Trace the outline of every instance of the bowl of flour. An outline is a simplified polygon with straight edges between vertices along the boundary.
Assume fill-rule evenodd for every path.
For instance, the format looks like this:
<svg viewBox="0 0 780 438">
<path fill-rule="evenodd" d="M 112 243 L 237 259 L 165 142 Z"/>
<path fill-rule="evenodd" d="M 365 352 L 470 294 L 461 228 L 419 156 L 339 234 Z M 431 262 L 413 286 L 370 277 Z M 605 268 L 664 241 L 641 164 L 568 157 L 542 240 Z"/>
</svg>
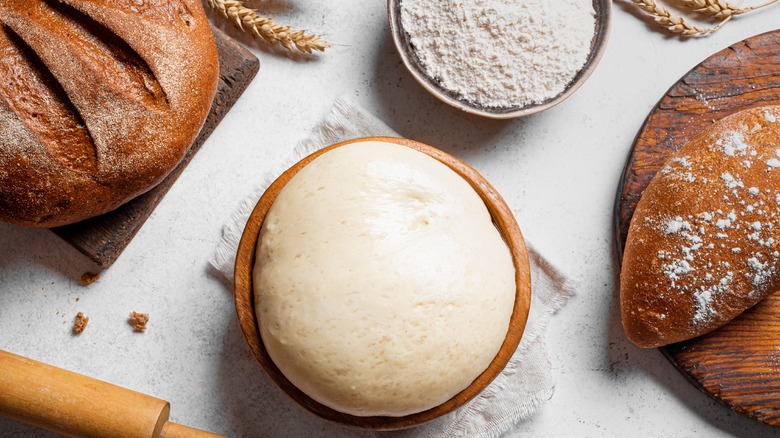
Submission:
<svg viewBox="0 0 780 438">
<path fill-rule="evenodd" d="M 560 103 L 576 91 L 594 70 L 605 49 L 609 29 L 611 0 L 388 0 L 389 21 L 394 41 L 404 64 L 422 86 L 441 100 L 466 112 L 497 119 L 515 118 L 539 112 Z"/>
</svg>

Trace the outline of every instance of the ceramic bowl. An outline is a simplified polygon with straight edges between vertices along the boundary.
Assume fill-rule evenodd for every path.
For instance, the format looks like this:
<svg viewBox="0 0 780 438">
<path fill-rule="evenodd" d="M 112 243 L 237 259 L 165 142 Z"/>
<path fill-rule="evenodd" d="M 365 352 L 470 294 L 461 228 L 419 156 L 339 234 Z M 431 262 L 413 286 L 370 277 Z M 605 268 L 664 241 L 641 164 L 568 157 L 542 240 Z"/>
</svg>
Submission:
<svg viewBox="0 0 780 438">
<path fill-rule="evenodd" d="M 283 391 L 302 407 L 323 418 L 349 426 L 372 429 L 388 430 L 407 428 L 426 422 L 449 412 L 465 403 L 479 393 L 501 372 L 519 344 L 526 323 L 530 301 L 530 271 L 527 251 L 519 228 L 510 209 L 492 186 L 473 169 L 461 161 L 433 147 L 405 139 L 385 137 L 372 137 L 342 142 L 317 151 L 294 165 L 271 184 L 256 205 L 243 232 L 236 259 L 234 289 L 236 309 L 240 326 L 253 354 L 270 377 Z M 255 310 L 252 273 L 254 268 L 256 248 L 264 218 L 280 191 L 300 169 L 325 152 L 352 143 L 366 140 L 391 142 L 420 151 L 442 162 L 464 178 L 484 201 L 502 237 L 510 248 L 516 273 L 516 295 L 508 333 L 498 353 L 487 369 L 466 388 L 445 403 L 425 411 L 401 417 L 373 416 L 363 417 L 350 415 L 336 411 L 312 399 L 292 384 L 275 365 L 264 347 Z"/>
<path fill-rule="evenodd" d="M 585 64 L 561 93 L 543 102 L 520 106 L 498 108 L 481 106 L 461 98 L 455 93 L 442 87 L 436 80 L 428 76 L 411 46 L 409 35 L 402 28 L 400 7 L 402 0 L 388 0 L 388 15 L 391 32 L 395 45 L 403 63 L 407 69 L 420 85 L 440 100 L 465 112 L 493 119 L 507 119 L 516 118 L 540 112 L 559 104 L 573 94 L 582 85 L 595 69 L 605 50 L 610 26 L 612 0 L 593 0 L 593 6 L 596 14 L 595 18 L 596 24 L 594 35 L 591 41 L 590 50 Z"/>
</svg>

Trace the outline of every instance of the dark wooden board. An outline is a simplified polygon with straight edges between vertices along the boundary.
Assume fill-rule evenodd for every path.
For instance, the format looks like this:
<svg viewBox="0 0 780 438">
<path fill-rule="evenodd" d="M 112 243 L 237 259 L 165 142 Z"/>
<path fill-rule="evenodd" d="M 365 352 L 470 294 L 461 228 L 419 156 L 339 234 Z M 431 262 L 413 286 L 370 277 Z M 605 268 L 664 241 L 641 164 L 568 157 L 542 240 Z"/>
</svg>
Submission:
<svg viewBox="0 0 780 438">
<path fill-rule="evenodd" d="M 617 195 L 615 213 L 616 244 L 621 260 L 630 221 L 642 193 L 668 156 L 713 122 L 740 110 L 752 107 L 780 103 L 780 29 L 744 40 L 709 57 L 673 85 L 648 116 L 637 137 L 628 159 Z M 772 425 L 780 425 L 780 295 L 776 293 L 726 325 L 708 335 L 662 348 L 662 352 L 694 385 L 737 412 Z"/>
<path fill-rule="evenodd" d="M 219 82 L 217 92 L 209 114 L 201 131 L 181 162 L 161 183 L 151 190 L 113 211 L 78 223 L 51 229 L 55 233 L 88 257 L 99 266 L 104 269 L 108 267 L 118 258 L 206 140 L 247 87 L 259 70 L 259 61 L 254 55 L 216 28 L 212 27 L 219 56 Z"/>
</svg>

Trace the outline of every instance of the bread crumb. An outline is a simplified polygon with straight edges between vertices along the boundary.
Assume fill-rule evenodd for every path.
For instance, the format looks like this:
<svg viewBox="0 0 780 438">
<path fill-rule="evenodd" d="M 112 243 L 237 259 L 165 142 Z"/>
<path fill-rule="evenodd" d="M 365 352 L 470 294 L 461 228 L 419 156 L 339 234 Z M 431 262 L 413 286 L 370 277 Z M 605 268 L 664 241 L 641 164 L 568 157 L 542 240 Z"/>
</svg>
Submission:
<svg viewBox="0 0 780 438">
<path fill-rule="evenodd" d="M 139 332 L 145 331 L 147 327 L 146 326 L 149 320 L 149 315 L 144 313 L 138 313 L 134 311 L 130 313 L 128 323 L 133 327 L 134 331 Z"/>
<path fill-rule="evenodd" d="M 73 328 L 73 333 L 78 334 L 82 333 L 86 327 L 89 321 L 89 317 L 84 316 L 83 312 L 78 312 L 75 318 Z"/>
<path fill-rule="evenodd" d="M 82 285 L 88 285 L 93 283 L 100 279 L 100 273 L 95 273 L 87 272 L 82 275 L 80 280 Z"/>
</svg>

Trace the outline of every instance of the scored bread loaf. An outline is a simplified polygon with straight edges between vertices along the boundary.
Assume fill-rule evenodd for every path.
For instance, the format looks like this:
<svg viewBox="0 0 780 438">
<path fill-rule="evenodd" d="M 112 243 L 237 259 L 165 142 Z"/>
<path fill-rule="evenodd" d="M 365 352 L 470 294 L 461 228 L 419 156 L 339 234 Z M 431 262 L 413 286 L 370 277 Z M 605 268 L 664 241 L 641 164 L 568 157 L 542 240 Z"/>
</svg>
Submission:
<svg viewBox="0 0 780 438">
<path fill-rule="evenodd" d="M 780 280 L 780 106 L 769 106 L 745 110 L 720 120 L 675 152 L 652 180 L 644 192 L 631 221 L 623 258 L 620 285 L 622 320 L 628 339 L 642 347 L 657 347 L 703 335 L 723 325 L 778 289 Z"/>
<path fill-rule="evenodd" d="M 0 187 L 0 220 L 22 225 L 48 227 L 72 223 L 107 212 L 155 186 L 179 163 L 205 121 L 217 86 L 218 66 L 216 47 L 200 0 L 0 0 Z"/>
</svg>

